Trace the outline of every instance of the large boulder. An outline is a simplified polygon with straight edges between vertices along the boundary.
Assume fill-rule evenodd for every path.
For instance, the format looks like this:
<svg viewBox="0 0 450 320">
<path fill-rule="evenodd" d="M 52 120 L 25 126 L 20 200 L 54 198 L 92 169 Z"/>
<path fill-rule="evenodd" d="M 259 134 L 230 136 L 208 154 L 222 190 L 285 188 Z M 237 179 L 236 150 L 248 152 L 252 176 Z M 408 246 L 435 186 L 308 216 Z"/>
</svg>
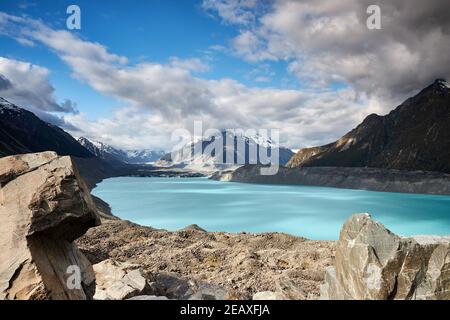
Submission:
<svg viewBox="0 0 450 320">
<path fill-rule="evenodd" d="M 163 272 L 155 274 L 147 273 L 138 265 L 126 262 L 120 262 L 112 259 L 108 259 L 92 266 L 95 272 L 96 284 L 94 299 L 97 300 L 162 300 L 168 299 L 181 300 L 224 300 L 228 298 L 229 294 L 227 290 L 220 286 L 183 277 L 174 273 Z"/>
<path fill-rule="evenodd" d="M 53 152 L 12 156 L 0 159 L 0 299 L 69 299 L 73 300 L 89 298 L 88 287 L 94 283 L 94 275 L 91 264 L 72 242 L 82 235 L 90 228 L 99 224 L 97 213 L 87 187 L 81 178 L 70 157 L 59 157 Z"/>
<path fill-rule="evenodd" d="M 182 300 L 230 300 L 230 292 L 225 288 L 221 286 L 197 280 L 185 278 L 173 273 L 162 272 L 156 275 L 156 282 L 161 291 L 161 295 L 168 297 L 169 299 Z"/>
<path fill-rule="evenodd" d="M 96 300 L 125 300 L 136 296 L 149 295 L 155 295 L 156 291 L 149 275 L 148 275 L 137 265 L 124 262 L 119 262 L 111 259 L 107 259 L 93 266 L 96 279 L 96 286 L 94 298 Z"/>
<path fill-rule="evenodd" d="M 321 289 L 321 298 L 336 300 L 389 300 L 450 299 L 450 237 L 421 236 L 408 238 L 399 237 L 388 230 L 381 224 L 371 219 L 369 214 L 359 214 L 351 217 L 343 227 L 337 247 L 335 267 L 326 268 L 325 283 Z"/>
</svg>

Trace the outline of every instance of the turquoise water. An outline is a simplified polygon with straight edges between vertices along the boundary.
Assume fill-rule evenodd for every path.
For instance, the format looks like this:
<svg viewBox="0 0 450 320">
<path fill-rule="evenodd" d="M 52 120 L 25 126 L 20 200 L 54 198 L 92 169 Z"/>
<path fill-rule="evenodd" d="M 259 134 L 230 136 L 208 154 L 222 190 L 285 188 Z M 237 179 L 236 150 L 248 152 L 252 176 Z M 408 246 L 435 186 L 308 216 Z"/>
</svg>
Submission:
<svg viewBox="0 0 450 320">
<path fill-rule="evenodd" d="M 122 177 L 105 180 L 92 192 L 110 204 L 114 213 L 121 218 L 143 225 L 170 230 L 177 230 L 192 224 L 197 224 L 208 231 L 249 232 L 284 232 L 313 239 L 337 239 L 341 228 L 346 219 L 354 213 L 368 212 L 392 231 L 401 235 L 429 234 L 450 235 L 450 196 L 439 196 L 373 192 L 369 191 L 300 186 L 279 186 L 243 184 L 213 181 L 205 178 L 151 178 Z"/>
</svg>

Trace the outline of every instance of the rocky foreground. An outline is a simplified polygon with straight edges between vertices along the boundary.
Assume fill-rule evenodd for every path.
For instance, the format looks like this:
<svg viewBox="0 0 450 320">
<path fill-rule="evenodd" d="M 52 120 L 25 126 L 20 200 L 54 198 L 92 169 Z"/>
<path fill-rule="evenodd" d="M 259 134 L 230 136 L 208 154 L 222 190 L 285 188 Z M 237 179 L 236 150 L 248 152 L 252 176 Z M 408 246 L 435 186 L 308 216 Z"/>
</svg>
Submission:
<svg viewBox="0 0 450 320">
<path fill-rule="evenodd" d="M 89 296 L 87 288 L 96 280 L 90 263 L 75 245 L 73 241 L 85 233 L 89 228 L 100 224 L 100 220 L 95 206 L 87 188 L 80 176 L 70 157 L 59 157 L 53 152 L 42 153 L 0 158 L 0 299 L 18 300 L 65 299 L 74 300 L 87 299 Z M 67 286 L 68 270 L 69 266 L 76 266 L 80 276 L 78 285 L 70 290 Z"/>
<path fill-rule="evenodd" d="M 314 241 L 278 233 L 260 234 L 247 234 L 209 233 L 196 226 L 173 232 L 143 227 L 99 213 L 87 187 L 70 157 L 60 157 L 51 151 L 43 153 L 13 156 L 0 159 L 0 299 L 15 300 L 113 300 L 136 299 L 144 300 L 179 299 L 252 299 L 257 300 L 280 299 L 316 299 L 320 297 L 324 299 L 450 299 L 450 237 L 436 237 L 430 236 L 402 238 L 393 234 L 366 214 L 352 216 L 344 226 L 338 242 Z"/>
<path fill-rule="evenodd" d="M 106 259 L 111 259 L 122 262 L 127 262 L 138 265 L 153 279 L 155 289 L 145 294 L 168 296 L 169 298 L 182 299 L 189 298 L 197 292 L 195 282 L 208 287 L 209 294 L 216 298 L 237 299 L 250 299 L 258 292 L 271 291 L 272 295 L 281 299 L 318 299 L 320 286 L 324 280 L 325 268 L 333 263 L 335 242 L 327 241 L 313 241 L 280 233 L 252 234 L 208 233 L 195 226 L 176 232 L 171 232 L 144 227 L 120 220 L 110 220 L 97 227 L 90 230 L 75 243 L 88 258 L 94 264 Z M 183 283 L 185 288 L 181 290 L 174 288 L 173 280 L 176 287 Z"/>
<path fill-rule="evenodd" d="M 399 237 L 371 218 L 369 214 L 359 214 L 353 216 L 344 224 L 337 244 L 335 266 L 327 268 L 325 282 L 321 289 L 321 298 L 335 300 L 450 300 L 450 237 L 427 236 Z"/>
</svg>

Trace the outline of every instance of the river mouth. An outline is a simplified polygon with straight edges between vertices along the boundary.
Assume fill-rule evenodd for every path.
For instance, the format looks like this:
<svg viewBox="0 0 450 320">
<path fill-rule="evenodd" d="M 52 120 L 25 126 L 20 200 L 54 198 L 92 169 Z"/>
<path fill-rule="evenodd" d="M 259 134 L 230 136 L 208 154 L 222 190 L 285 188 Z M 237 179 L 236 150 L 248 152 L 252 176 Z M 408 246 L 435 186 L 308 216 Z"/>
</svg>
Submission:
<svg viewBox="0 0 450 320">
<path fill-rule="evenodd" d="M 175 231 L 195 223 L 208 231 L 241 232 L 261 233 L 266 232 L 281 232 L 316 240 L 337 240 L 343 223 L 354 213 L 369 213 L 393 232 L 400 235 L 408 236 L 420 234 L 450 235 L 450 196 L 444 196 L 392 193 L 304 186 L 294 186 L 245 184 L 215 181 L 204 178 L 157 178 L 119 177 L 104 180 L 91 192 L 110 204 L 113 213 L 122 219 L 131 221 L 141 225 Z"/>
</svg>

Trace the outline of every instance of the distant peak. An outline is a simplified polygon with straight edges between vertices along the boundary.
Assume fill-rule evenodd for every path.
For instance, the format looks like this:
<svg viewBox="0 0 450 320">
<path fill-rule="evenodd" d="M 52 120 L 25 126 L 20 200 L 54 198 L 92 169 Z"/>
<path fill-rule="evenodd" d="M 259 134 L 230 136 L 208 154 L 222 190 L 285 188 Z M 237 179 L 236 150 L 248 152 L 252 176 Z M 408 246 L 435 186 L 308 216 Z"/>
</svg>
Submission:
<svg viewBox="0 0 450 320">
<path fill-rule="evenodd" d="M 444 79 L 436 79 L 434 83 L 435 86 L 439 86 L 439 87 L 448 89 L 449 87 L 449 86 L 448 82 Z"/>
<path fill-rule="evenodd" d="M 0 108 L 5 109 L 11 110 L 20 111 L 21 109 L 12 103 L 5 99 L 1 97 L 0 98 Z"/>
<path fill-rule="evenodd" d="M 419 95 L 428 94 L 438 94 L 440 95 L 445 94 L 449 94 L 450 93 L 450 89 L 448 83 L 445 79 L 436 79 L 433 83 L 421 91 Z"/>
<path fill-rule="evenodd" d="M 11 104 L 11 103 L 2 97 L 0 97 L 0 103 L 3 104 Z"/>
</svg>

